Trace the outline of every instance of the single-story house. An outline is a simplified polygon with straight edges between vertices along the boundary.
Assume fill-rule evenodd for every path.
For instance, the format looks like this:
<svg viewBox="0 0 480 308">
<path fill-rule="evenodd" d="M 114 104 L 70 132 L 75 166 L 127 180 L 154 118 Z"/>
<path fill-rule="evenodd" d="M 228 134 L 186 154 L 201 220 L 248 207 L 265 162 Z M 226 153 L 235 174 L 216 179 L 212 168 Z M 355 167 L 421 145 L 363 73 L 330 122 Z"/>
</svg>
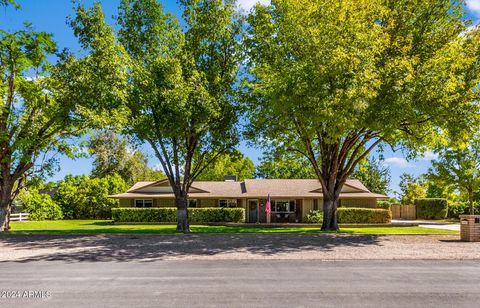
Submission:
<svg viewBox="0 0 480 308">
<path fill-rule="evenodd" d="M 322 210 L 323 202 L 322 188 L 318 180 L 312 179 L 247 179 L 243 181 L 226 180 L 222 181 L 195 181 L 190 188 L 188 204 L 189 208 L 214 207 L 240 207 L 245 209 L 245 221 L 250 223 L 261 222 L 266 222 L 265 202 L 269 194 L 271 199 L 271 222 L 301 222 L 306 215 L 312 210 Z M 153 182 L 137 182 L 127 192 L 109 196 L 120 200 L 120 207 L 175 207 L 174 195 L 167 179 Z M 340 195 L 340 206 L 349 207 L 360 207 L 375 208 L 377 200 L 389 198 L 387 196 L 370 192 L 359 180 L 349 179 L 344 186 Z"/>
</svg>

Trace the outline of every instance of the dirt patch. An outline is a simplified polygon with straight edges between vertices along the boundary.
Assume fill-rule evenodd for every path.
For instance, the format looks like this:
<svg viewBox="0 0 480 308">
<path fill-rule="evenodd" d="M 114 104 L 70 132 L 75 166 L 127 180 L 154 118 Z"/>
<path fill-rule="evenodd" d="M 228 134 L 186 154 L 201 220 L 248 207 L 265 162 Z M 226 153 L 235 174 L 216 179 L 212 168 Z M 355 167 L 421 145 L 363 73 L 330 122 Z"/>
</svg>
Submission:
<svg viewBox="0 0 480 308">
<path fill-rule="evenodd" d="M 0 261 L 15 261 L 19 262 L 63 260 L 73 262 L 117 261 L 122 262 L 131 261 L 176 260 L 180 259 L 193 260 L 294 259 L 344 260 L 391 259 L 480 259 L 480 243 L 468 243 L 459 241 L 459 235 L 357 235 L 335 234 L 201 234 L 179 235 L 133 235 L 111 234 L 107 235 L 80 236 L 70 235 L 0 235 Z"/>
</svg>

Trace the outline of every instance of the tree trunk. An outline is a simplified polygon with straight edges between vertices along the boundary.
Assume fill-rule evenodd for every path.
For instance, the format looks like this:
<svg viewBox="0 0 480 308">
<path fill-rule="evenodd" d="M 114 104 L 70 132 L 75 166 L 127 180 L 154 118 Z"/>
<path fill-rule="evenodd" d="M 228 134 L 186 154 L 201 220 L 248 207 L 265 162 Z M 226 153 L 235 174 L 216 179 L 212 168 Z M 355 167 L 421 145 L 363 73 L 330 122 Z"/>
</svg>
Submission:
<svg viewBox="0 0 480 308">
<path fill-rule="evenodd" d="M 469 201 L 470 211 L 470 215 L 474 215 L 473 197 L 473 190 L 469 190 Z"/>
<path fill-rule="evenodd" d="M 339 229 L 337 219 L 337 214 L 338 198 L 335 198 L 335 194 L 332 195 L 324 191 L 323 210 L 323 221 L 321 229 L 323 231 L 338 231 Z"/>
<path fill-rule="evenodd" d="M 176 201 L 177 213 L 177 232 L 190 233 L 188 218 L 187 204 L 187 200 L 185 197 L 181 196 L 176 196 L 175 203 Z"/>
<path fill-rule="evenodd" d="M 11 203 L 10 199 L 4 200 L 2 199 L 0 202 L 0 231 L 6 231 L 10 230 L 10 224 L 9 226 L 10 219 L 11 207 Z"/>
<path fill-rule="evenodd" d="M 0 195 L 0 231 L 8 231 L 10 228 L 9 221 L 10 223 L 10 217 L 12 201 L 12 191 L 13 187 L 9 184 L 10 182 L 4 180 L 2 187 L 0 187 L 1 194 Z"/>
</svg>

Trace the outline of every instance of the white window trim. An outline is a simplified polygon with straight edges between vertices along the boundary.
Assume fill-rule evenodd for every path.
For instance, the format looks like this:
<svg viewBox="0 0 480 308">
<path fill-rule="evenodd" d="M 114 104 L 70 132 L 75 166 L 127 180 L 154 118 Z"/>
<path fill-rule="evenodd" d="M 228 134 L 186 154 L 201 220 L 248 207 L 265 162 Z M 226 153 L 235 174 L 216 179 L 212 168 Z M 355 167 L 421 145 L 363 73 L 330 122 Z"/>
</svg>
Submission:
<svg viewBox="0 0 480 308">
<path fill-rule="evenodd" d="M 137 207 L 137 202 L 138 201 L 142 201 L 142 207 L 138 207 L 139 208 L 145 208 L 145 201 L 150 201 L 152 205 L 153 208 L 153 199 L 134 199 L 134 206 Z"/>
<path fill-rule="evenodd" d="M 238 203 L 237 199 L 219 199 L 218 202 L 218 207 L 221 207 L 220 203 L 222 202 L 220 201 L 226 201 L 227 206 L 229 202 L 235 203 L 235 207 L 238 207 Z M 229 208 L 228 206 L 225 208 Z"/>
<path fill-rule="evenodd" d="M 272 200 L 272 203 L 274 203 L 274 205 L 271 212 L 274 213 L 279 213 L 277 214 L 283 213 L 288 214 L 297 212 L 296 211 L 296 200 L 294 199 L 275 199 L 277 200 Z M 288 211 L 276 211 L 276 203 L 277 201 L 284 202 L 288 202 Z M 294 212 L 290 211 L 290 202 L 293 201 L 294 203 Z M 275 210 L 275 211 L 273 210 L 274 208 Z"/>
</svg>

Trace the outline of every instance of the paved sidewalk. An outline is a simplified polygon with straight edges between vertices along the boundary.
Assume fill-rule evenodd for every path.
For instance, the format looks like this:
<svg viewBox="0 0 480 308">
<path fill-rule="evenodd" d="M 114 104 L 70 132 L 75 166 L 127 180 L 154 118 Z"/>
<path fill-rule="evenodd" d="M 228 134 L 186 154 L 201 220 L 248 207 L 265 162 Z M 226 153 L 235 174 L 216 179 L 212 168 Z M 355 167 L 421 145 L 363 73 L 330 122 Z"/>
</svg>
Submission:
<svg viewBox="0 0 480 308">
<path fill-rule="evenodd" d="M 393 225 L 394 224 L 401 225 L 418 224 L 418 226 L 428 228 L 445 230 L 460 231 L 460 224 L 458 223 L 454 223 L 442 222 L 434 221 L 412 220 L 392 220 Z"/>
<path fill-rule="evenodd" d="M 178 235 L 131 235 L 111 234 L 109 235 L 71 236 L 63 235 L 6 235 L 0 237 L 0 261 L 17 261 L 21 262 L 42 261 L 94 262 L 103 261 L 127 262 L 132 261 L 177 260 L 197 260 L 300 259 L 335 260 L 388 260 L 399 259 L 412 260 L 416 259 L 431 260 L 480 260 L 480 243 L 460 242 L 460 235 L 358 235 L 336 234 L 200 234 Z"/>
</svg>

